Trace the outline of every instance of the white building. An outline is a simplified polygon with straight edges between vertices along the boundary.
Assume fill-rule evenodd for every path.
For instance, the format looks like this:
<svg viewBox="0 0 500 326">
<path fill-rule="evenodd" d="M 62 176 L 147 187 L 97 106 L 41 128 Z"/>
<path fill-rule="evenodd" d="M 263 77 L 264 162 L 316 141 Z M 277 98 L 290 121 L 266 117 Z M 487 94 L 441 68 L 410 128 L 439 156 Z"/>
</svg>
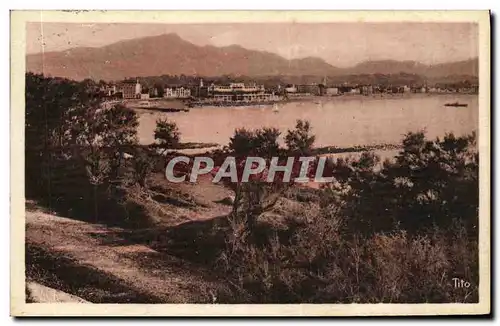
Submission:
<svg viewBox="0 0 500 326">
<path fill-rule="evenodd" d="M 115 85 L 107 85 L 100 88 L 101 93 L 102 91 L 105 95 L 106 96 L 112 96 L 116 93 L 118 92 L 117 86 Z"/>
<path fill-rule="evenodd" d="M 339 93 L 339 89 L 336 87 L 330 87 L 326 88 L 326 95 L 333 96 L 338 95 Z"/>
<path fill-rule="evenodd" d="M 164 97 L 167 98 L 189 98 L 191 95 L 191 91 L 189 88 L 181 87 L 173 87 L 169 88 L 165 88 L 164 91 Z"/>
<path fill-rule="evenodd" d="M 257 84 L 250 85 L 246 85 L 243 83 L 231 83 L 228 85 L 219 85 L 211 84 L 208 88 L 209 93 L 233 93 L 237 92 L 248 93 L 262 93 L 266 90 L 265 89 L 263 85 L 255 85 Z"/>
<path fill-rule="evenodd" d="M 285 91 L 288 93 L 297 93 L 297 89 L 295 85 L 291 85 L 293 86 L 287 87 L 286 86 Z"/>
</svg>

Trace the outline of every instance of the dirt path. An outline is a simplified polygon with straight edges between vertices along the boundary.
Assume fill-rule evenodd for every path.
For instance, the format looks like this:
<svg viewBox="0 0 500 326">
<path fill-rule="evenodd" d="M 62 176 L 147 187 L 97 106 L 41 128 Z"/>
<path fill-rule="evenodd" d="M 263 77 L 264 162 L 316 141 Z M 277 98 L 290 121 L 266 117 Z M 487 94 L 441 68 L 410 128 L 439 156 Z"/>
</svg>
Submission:
<svg viewBox="0 0 500 326">
<path fill-rule="evenodd" d="M 119 236 L 125 231 L 120 228 L 112 228 L 97 224 L 91 224 L 45 213 L 35 210 L 26 212 L 26 247 L 38 252 L 37 261 L 48 259 L 48 256 L 55 256 L 54 261 L 46 264 L 52 268 L 51 273 L 56 273 L 61 283 L 72 283 L 69 287 L 74 293 L 69 292 L 91 302 L 117 301 L 122 302 L 136 302 L 195 303 L 209 303 L 217 301 L 217 294 L 223 286 L 215 278 L 208 280 L 210 273 L 172 256 L 157 252 L 146 245 L 132 243 Z M 108 292 L 121 292 L 98 296 L 95 291 L 103 291 L 103 278 Z M 92 275 L 81 271 L 82 267 L 92 272 Z M 70 263 L 78 267 L 76 275 L 74 267 L 69 268 Z M 61 257 L 72 263 L 59 262 Z M 57 268 L 54 264 L 62 264 L 65 268 Z M 27 258 L 33 259 L 27 249 Z M 81 278 L 81 287 L 77 278 Z M 126 298 L 118 299 L 121 295 Z"/>
</svg>

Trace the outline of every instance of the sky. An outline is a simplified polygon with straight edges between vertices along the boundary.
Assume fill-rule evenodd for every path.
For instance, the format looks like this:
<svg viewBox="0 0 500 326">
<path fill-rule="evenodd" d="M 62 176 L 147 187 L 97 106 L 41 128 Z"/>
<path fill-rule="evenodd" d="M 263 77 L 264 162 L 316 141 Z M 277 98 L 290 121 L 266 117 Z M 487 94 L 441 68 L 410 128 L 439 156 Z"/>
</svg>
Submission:
<svg viewBox="0 0 500 326">
<path fill-rule="evenodd" d="M 185 40 L 200 46 L 206 45 L 225 46 L 236 44 L 249 49 L 272 52 L 289 59 L 314 56 L 318 57 L 335 66 L 348 67 L 367 60 L 412 60 L 427 64 L 434 64 L 464 60 L 478 56 L 478 25 L 471 23 L 308 23 L 267 23 L 251 24 L 247 23 L 235 24 L 188 24 L 94 23 L 46 23 L 27 23 L 26 50 L 28 54 L 46 51 L 60 51 L 75 47 L 99 47 L 123 40 L 171 33 L 175 33 Z"/>
</svg>

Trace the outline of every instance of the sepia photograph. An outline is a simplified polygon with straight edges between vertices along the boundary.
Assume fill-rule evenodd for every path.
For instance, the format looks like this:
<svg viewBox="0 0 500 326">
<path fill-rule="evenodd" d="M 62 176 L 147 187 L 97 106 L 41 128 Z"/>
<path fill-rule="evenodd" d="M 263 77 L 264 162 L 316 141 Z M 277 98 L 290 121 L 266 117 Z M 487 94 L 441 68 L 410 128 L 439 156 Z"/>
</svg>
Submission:
<svg viewBox="0 0 500 326">
<path fill-rule="evenodd" d="M 488 11 L 394 12 L 224 12 L 11 11 L 11 201 L 12 207 L 11 314 L 19 316 L 118 315 L 155 316 L 278 316 L 449 315 L 490 314 L 490 15 Z"/>
</svg>

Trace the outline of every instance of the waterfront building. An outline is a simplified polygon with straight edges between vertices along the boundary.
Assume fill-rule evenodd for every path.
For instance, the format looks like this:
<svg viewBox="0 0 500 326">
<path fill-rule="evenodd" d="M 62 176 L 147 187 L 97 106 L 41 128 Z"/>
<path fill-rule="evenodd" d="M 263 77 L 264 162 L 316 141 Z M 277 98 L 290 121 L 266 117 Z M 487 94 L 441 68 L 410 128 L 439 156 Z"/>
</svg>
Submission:
<svg viewBox="0 0 500 326">
<path fill-rule="evenodd" d="M 159 92 L 157 87 L 151 87 L 149 90 L 149 96 L 152 98 L 158 97 Z"/>
<path fill-rule="evenodd" d="M 190 88 L 191 92 L 191 96 L 198 98 L 204 98 L 208 97 L 208 87 L 206 86 L 193 86 L 191 87 Z"/>
<path fill-rule="evenodd" d="M 286 87 L 285 90 L 286 93 L 292 93 L 290 94 L 297 93 L 297 89 L 295 85 L 290 85 Z"/>
<path fill-rule="evenodd" d="M 177 93 L 177 98 L 189 98 L 191 95 L 191 90 L 189 88 L 183 87 L 181 87 L 176 89 Z"/>
<path fill-rule="evenodd" d="M 200 81 L 200 86 L 196 86 L 193 93 L 195 97 L 202 99 L 207 102 L 218 103 L 228 103 L 232 102 L 249 103 L 273 101 L 277 101 L 282 98 L 273 92 L 266 92 L 264 86 L 255 84 L 247 85 L 243 83 L 215 84 L 213 83 L 208 86 L 203 86 L 202 81 Z"/>
<path fill-rule="evenodd" d="M 361 89 L 357 87 L 355 87 L 351 89 L 349 93 L 352 94 L 361 94 Z"/>
<path fill-rule="evenodd" d="M 411 88 L 411 92 L 416 93 L 426 93 L 427 91 L 426 87 L 424 86 L 416 86 Z"/>
<path fill-rule="evenodd" d="M 110 97 L 115 95 L 117 92 L 118 94 L 118 90 L 116 85 L 102 85 L 99 91 L 104 94 L 104 96 Z"/>
<path fill-rule="evenodd" d="M 208 88 L 209 95 L 236 93 L 264 93 L 265 89 L 263 85 L 255 85 L 257 84 L 250 85 L 246 85 L 243 83 L 232 83 L 225 85 L 217 85 L 212 83 Z"/>
<path fill-rule="evenodd" d="M 339 88 L 339 93 L 346 94 L 350 94 L 351 92 L 354 88 L 353 86 L 345 85 L 341 85 Z"/>
<path fill-rule="evenodd" d="M 138 80 L 134 82 L 132 81 L 125 81 L 121 83 L 119 87 L 119 91 L 122 93 L 122 97 L 125 99 L 137 99 L 141 97 L 142 89 L 142 87 Z"/>
<path fill-rule="evenodd" d="M 199 85 L 190 85 L 189 87 L 191 94 L 189 94 L 193 97 L 198 98 L 204 98 L 208 97 L 208 87 L 204 85 L 204 83 L 203 79 L 200 79 Z"/>
<path fill-rule="evenodd" d="M 167 98 L 187 98 L 191 97 L 191 89 L 187 87 L 179 86 L 181 87 L 168 87 L 164 89 L 164 97 Z"/>
<path fill-rule="evenodd" d="M 297 93 L 300 93 L 306 95 L 321 95 L 321 89 L 319 85 L 317 84 L 305 84 L 303 85 L 298 85 L 296 86 L 297 90 Z"/>
<path fill-rule="evenodd" d="M 339 88 L 337 87 L 327 87 L 326 90 L 326 95 L 331 96 L 339 95 Z"/>
<path fill-rule="evenodd" d="M 232 83 L 224 85 L 217 85 L 212 83 L 207 89 L 209 98 L 216 102 L 229 102 L 233 101 L 238 102 L 256 102 L 267 101 L 271 100 L 272 94 L 266 94 L 264 86 L 255 84 L 251 85 L 246 85 L 243 83 Z"/>
<path fill-rule="evenodd" d="M 282 98 L 280 96 L 273 94 L 261 93 L 259 94 L 215 94 L 211 97 L 209 99 L 214 102 L 239 102 L 248 103 L 263 102 L 274 101 L 278 101 Z"/>
<path fill-rule="evenodd" d="M 374 94 L 373 93 L 373 87 L 370 85 L 366 86 L 362 86 L 360 89 L 360 93 L 363 95 L 367 95 L 366 96 Z"/>
</svg>

